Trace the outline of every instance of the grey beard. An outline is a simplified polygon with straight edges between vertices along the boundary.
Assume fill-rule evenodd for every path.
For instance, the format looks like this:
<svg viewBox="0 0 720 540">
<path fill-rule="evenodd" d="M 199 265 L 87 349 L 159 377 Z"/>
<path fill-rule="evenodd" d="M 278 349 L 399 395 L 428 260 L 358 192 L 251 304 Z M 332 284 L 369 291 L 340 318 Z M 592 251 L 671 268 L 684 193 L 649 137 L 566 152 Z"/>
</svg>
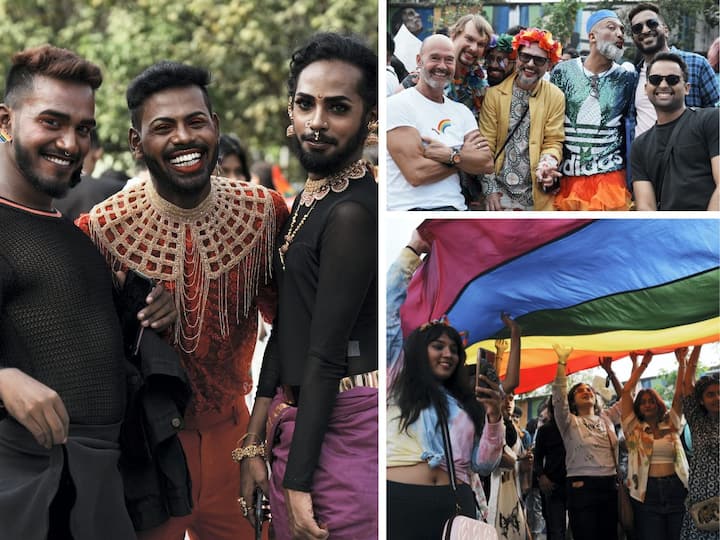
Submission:
<svg viewBox="0 0 720 540">
<path fill-rule="evenodd" d="M 597 48 L 598 52 L 608 59 L 612 61 L 616 62 L 621 59 L 623 55 L 623 51 L 612 43 L 608 41 L 598 41 Z"/>
<path fill-rule="evenodd" d="M 445 87 L 450 81 L 449 76 L 446 81 L 441 83 L 433 79 L 430 73 L 423 68 L 420 68 L 420 76 L 425 84 L 434 89 L 438 90 Z"/>
</svg>

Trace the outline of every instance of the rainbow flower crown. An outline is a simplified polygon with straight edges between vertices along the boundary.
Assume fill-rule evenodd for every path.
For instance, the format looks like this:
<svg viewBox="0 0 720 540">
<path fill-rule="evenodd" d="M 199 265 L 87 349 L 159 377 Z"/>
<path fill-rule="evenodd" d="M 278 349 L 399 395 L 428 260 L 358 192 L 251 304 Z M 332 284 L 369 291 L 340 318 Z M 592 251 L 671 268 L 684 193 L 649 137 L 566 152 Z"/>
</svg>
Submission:
<svg viewBox="0 0 720 540">
<path fill-rule="evenodd" d="M 548 53 L 548 57 L 551 63 L 554 64 L 560 61 L 562 53 L 562 47 L 559 41 L 554 40 L 551 32 L 549 31 L 536 28 L 528 28 L 515 35 L 512 41 L 513 52 L 512 56 L 513 60 L 517 56 L 517 52 L 520 46 L 529 46 L 535 43 L 542 49 Z"/>
</svg>

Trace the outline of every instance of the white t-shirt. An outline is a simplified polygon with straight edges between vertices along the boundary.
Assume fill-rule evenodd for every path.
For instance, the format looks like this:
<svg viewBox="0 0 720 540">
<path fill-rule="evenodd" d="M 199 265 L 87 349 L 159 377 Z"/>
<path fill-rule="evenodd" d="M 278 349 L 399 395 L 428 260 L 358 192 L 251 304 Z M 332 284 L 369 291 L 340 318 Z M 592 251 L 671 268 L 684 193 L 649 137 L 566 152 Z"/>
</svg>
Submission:
<svg viewBox="0 0 720 540">
<path fill-rule="evenodd" d="M 428 99 L 413 87 L 389 97 L 387 101 L 387 131 L 402 127 L 414 127 L 423 136 L 437 140 L 451 147 L 461 147 L 466 134 L 479 127 L 471 111 L 464 105 L 445 97 L 443 103 L 438 103 Z M 409 210 L 415 208 L 436 208 L 450 205 L 460 210 L 466 210 L 464 198 L 461 192 L 459 175 L 451 168 L 447 178 L 434 183 L 415 187 L 406 181 L 397 165 L 388 151 L 387 156 L 387 200 L 388 210 Z"/>
<path fill-rule="evenodd" d="M 391 65 L 386 65 L 386 96 L 389 96 L 395 93 L 398 89 L 400 85 L 399 81 L 394 69 Z"/>
<path fill-rule="evenodd" d="M 657 112 L 647 96 L 645 88 L 647 69 L 644 61 L 640 70 L 638 83 L 635 94 L 636 121 L 636 125 L 634 137 L 636 138 L 640 135 L 654 126 L 657 119 Z"/>
</svg>

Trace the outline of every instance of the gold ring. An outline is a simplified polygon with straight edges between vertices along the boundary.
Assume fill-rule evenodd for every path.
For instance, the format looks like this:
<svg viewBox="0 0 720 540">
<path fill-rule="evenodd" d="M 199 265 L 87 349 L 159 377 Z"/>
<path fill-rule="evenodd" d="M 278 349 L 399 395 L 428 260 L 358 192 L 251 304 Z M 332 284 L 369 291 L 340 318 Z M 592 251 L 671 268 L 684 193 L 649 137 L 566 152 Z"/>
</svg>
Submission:
<svg viewBox="0 0 720 540">
<path fill-rule="evenodd" d="M 241 510 L 244 518 L 248 516 L 248 507 L 244 497 L 239 497 L 237 500 L 241 507 Z"/>
</svg>

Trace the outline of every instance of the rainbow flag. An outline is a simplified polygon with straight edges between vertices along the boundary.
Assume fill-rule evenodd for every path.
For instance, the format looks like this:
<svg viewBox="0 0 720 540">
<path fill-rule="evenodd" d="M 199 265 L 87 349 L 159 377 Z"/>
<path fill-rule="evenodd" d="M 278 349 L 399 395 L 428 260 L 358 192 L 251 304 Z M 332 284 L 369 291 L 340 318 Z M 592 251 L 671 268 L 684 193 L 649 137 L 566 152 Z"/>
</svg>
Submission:
<svg viewBox="0 0 720 540">
<path fill-rule="evenodd" d="M 406 302 L 400 310 L 405 333 L 430 320 L 446 317 L 451 325 L 466 333 L 468 361 L 474 363 L 479 348 L 495 352 L 495 340 L 510 337 L 499 316 L 506 311 L 522 326 L 521 382 L 517 392 L 529 391 L 553 380 L 557 361 L 552 345 L 558 343 L 575 348 L 568 365 L 569 373 L 596 366 L 599 356 L 624 357 L 631 351 L 669 352 L 680 346 L 720 341 L 720 219 L 601 219 L 597 220 L 559 219 L 465 219 L 461 220 L 426 220 L 419 228 L 423 236 L 432 242 L 432 251 L 411 281 Z"/>
</svg>

